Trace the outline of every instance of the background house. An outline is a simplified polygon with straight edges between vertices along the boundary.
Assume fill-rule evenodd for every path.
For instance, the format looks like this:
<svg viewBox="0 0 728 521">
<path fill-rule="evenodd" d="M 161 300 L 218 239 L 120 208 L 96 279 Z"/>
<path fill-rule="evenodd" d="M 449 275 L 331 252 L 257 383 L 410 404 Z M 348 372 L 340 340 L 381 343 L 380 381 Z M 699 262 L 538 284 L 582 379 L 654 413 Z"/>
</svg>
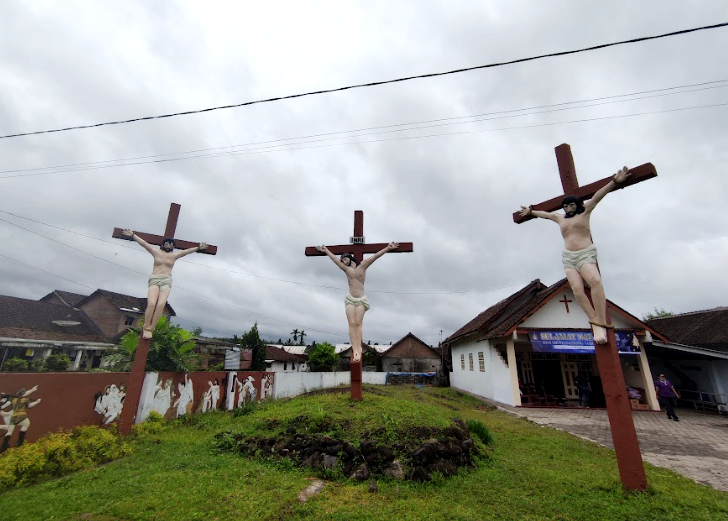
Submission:
<svg viewBox="0 0 728 521">
<path fill-rule="evenodd" d="M 83 310 L 93 321 L 104 336 L 111 338 L 116 337 L 132 327 L 141 327 L 147 303 L 147 299 L 112 292 L 106 290 L 98 289 L 90 295 L 77 301 L 79 295 L 66 292 L 55 291 L 43 297 L 40 301 L 58 304 Z M 167 302 L 162 315 L 168 318 L 177 315 Z"/>
<path fill-rule="evenodd" d="M 288 352 L 278 345 L 266 345 L 266 371 L 279 372 L 303 372 L 308 370 L 307 365 L 307 356 L 302 354 L 296 354 Z"/>
<path fill-rule="evenodd" d="M 21 358 L 29 362 L 41 362 L 52 353 L 65 354 L 71 359 L 68 370 L 83 370 L 99 367 L 103 354 L 112 349 L 115 345 L 103 335 L 86 313 L 80 310 L 65 306 L 8 296 L 0 296 L 0 370 L 8 358 Z"/>
<path fill-rule="evenodd" d="M 410 332 L 388 348 L 381 354 L 382 364 L 382 370 L 386 372 L 413 372 L 422 373 L 433 372 L 440 373 L 442 370 L 441 354 Z"/>
</svg>

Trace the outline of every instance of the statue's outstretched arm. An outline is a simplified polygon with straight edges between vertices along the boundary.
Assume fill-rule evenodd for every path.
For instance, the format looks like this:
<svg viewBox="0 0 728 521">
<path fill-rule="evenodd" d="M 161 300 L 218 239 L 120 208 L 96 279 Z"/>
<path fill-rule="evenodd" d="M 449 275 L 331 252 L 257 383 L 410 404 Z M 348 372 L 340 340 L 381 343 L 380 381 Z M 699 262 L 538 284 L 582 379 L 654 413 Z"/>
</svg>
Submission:
<svg viewBox="0 0 728 521">
<path fill-rule="evenodd" d="M 596 192 L 593 197 L 584 203 L 585 212 L 591 212 L 597 204 L 611 191 L 613 190 L 626 180 L 628 179 L 631 174 L 626 166 L 625 166 L 612 176 L 612 180 Z"/>
<path fill-rule="evenodd" d="M 122 235 L 129 237 L 133 240 L 139 244 L 149 252 L 153 254 L 155 250 L 153 246 L 139 236 L 135 234 L 135 232 L 130 229 L 125 229 L 122 231 Z"/>
<path fill-rule="evenodd" d="M 363 260 L 361 264 L 364 268 L 366 268 L 383 255 L 388 252 L 397 249 L 399 246 L 399 242 L 390 242 L 386 247 L 369 257 Z"/>
<path fill-rule="evenodd" d="M 325 253 L 338 267 L 344 271 L 346 271 L 347 266 L 341 262 L 338 258 L 329 251 L 327 247 L 322 245 L 316 247 L 317 251 Z"/>
</svg>

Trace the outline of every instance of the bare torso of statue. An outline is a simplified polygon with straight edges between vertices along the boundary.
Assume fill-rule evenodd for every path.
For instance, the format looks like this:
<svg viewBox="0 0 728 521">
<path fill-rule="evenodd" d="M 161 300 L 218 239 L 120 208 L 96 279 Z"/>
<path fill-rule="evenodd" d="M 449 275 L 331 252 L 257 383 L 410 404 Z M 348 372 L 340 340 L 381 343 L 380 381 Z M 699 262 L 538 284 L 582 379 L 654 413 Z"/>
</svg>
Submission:
<svg viewBox="0 0 728 521">
<path fill-rule="evenodd" d="M 575 196 L 566 196 L 563 201 L 564 214 L 553 212 L 536 211 L 529 207 L 522 207 L 521 216 L 531 215 L 556 222 L 559 226 L 564 242 L 564 250 L 562 257 L 566 276 L 576 299 L 587 316 L 593 331 L 594 342 L 598 344 L 607 344 L 607 329 L 614 327 L 606 323 L 606 297 L 597 265 L 596 249 L 592 241 L 590 226 L 590 217 L 593 210 L 602 198 L 631 175 L 627 168 L 623 168 L 615 174 L 610 182 L 595 193 L 593 197 L 585 203 Z M 589 301 L 584 288 L 585 281 L 591 289 L 593 304 Z"/>
<path fill-rule="evenodd" d="M 326 254 L 347 276 L 349 291 L 345 299 L 345 308 L 349 326 L 349 332 L 352 349 L 351 362 L 360 362 L 362 352 L 362 332 L 363 316 L 370 306 L 365 294 L 364 287 L 366 276 L 366 271 L 371 264 L 385 253 L 398 248 L 399 242 L 391 242 L 385 248 L 365 259 L 361 263 L 357 263 L 352 254 L 343 254 L 339 260 L 324 246 L 318 246 L 317 250 Z"/>
<path fill-rule="evenodd" d="M 166 252 L 160 248 L 151 252 L 154 260 L 152 274 L 155 275 L 170 275 L 171 277 L 173 267 L 178 257 L 175 253 Z"/>
<path fill-rule="evenodd" d="M 568 218 L 560 214 L 555 214 L 558 218 L 557 223 L 559 224 L 562 236 L 564 240 L 564 246 L 566 250 L 573 251 L 583 250 L 592 244 L 590 225 L 590 220 L 591 212 L 587 213 L 585 212 Z"/>
<path fill-rule="evenodd" d="M 353 267 L 350 265 L 343 269 L 347 277 L 349 290 L 350 295 L 356 298 L 360 298 L 365 296 L 364 287 L 366 276 L 366 268 L 363 268 L 361 265 Z"/>
<path fill-rule="evenodd" d="M 148 281 L 148 290 L 147 305 L 142 333 L 143 338 L 148 339 L 152 337 L 153 332 L 165 306 L 172 286 L 172 272 L 175 261 L 184 256 L 207 248 L 207 244 L 201 243 L 196 247 L 174 252 L 174 240 L 170 238 L 165 238 L 160 247 L 153 246 L 137 235 L 130 229 L 125 229 L 121 232 L 124 236 L 129 237 L 147 250 L 153 256 L 153 269 Z"/>
</svg>

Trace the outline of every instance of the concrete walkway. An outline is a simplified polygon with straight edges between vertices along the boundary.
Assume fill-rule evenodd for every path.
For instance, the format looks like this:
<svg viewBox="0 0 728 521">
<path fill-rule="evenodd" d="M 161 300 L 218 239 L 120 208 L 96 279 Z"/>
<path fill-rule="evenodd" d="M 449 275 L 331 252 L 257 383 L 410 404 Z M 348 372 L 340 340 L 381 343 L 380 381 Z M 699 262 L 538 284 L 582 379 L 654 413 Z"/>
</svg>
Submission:
<svg viewBox="0 0 728 521">
<path fill-rule="evenodd" d="M 633 416 L 642 454 L 643 460 L 654 465 L 670 469 L 703 484 L 728 492 L 728 416 L 711 413 L 701 413 L 686 409 L 678 409 L 679 422 L 668 420 L 664 412 L 633 411 Z M 495 404 L 500 409 L 525 418 L 536 423 L 553 427 L 614 449 L 606 409 L 518 408 Z"/>
</svg>

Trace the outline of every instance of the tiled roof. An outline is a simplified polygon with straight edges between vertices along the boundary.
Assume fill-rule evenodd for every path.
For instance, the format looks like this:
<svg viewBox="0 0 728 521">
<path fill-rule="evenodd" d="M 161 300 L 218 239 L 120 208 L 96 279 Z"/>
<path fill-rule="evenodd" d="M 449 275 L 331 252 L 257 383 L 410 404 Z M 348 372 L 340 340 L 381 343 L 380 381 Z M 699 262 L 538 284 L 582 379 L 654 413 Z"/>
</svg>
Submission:
<svg viewBox="0 0 728 521">
<path fill-rule="evenodd" d="M 646 323 L 668 338 L 671 342 L 722 351 L 728 351 L 728 307 L 720 307 L 714 309 L 681 314 L 669 317 L 650 319 Z"/>
<path fill-rule="evenodd" d="M 102 342 L 110 342 L 96 328 L 84 312 L 63 306 L 48 303 L 8 296 L 0 296 L 0 337 L 39 340 Z M 60 325 L 64 322 L 69 323 L 78 322 L 72 325 Z"/>
<path fill-rule="evenodd" d="M 102 296 L 108 299 L 114 305 L 121 309 L 132 309 L 137 308 L 142 312 L 146 309 L 147 303 L 147 299 L 117 293 L 101 289 L 97 289 L 96 291 L 78 303 L 77 308 L 97 296 Z M 176 316 L 176 314 L 168 302 L 165 307 L 168 307 L 172 316 Z"/>
<path fill-rule="evenodd" d="M 520 324 L 536 312 L 569 282 L 564 278 L 547 288 L 537 279 L 522 289 L 486 310 L 445 340 L 443 343 L 450 344 L 461 337 L 478 332 L 477 341 L 505 337 Z M 619 313 L 638 323 L 657 334 L 661 336 L 661 330 L 653 329 L 650 323 L 644 323 L 621 308 L 607 300 L 608 307 L 611 311 Z"/>
<path fill-rule="evenodd" d="M 270 345 L 266 345 L 266 360 L 272 360 L 282 362 L 297 362 L 301 363 L 307 361 L 307 356 L 303 355 L 299 355 L 287 352 L 283 349 Z"/>
<path fill-rule="evenodd" d="M 519 307 L 513 306 L 495 320 L 485 333 L 480 340 L 502 337 L 507 335 L 509 331 L 536 311 L 566 284 L 568 284 L 567 278 L 563 278 L 551 286 L 534 292 L 530 299 L 522 303 Z"/>
<path fill-rule="evenodd" d="M 83 300 L 88 296 L 85 295 L 77 294 L 60 290 L 55 290 L 52 292 L 38 300 L 42 302 L 47 300 L 51 298 L 55 295 L 69 307 L 77 307 L 77 304 Z"/>
<path fill-rule="evenodd" d="M 459 329 L 443 341 L 443 344 L 452 342 L 462 337 L 473 333 L 477 331 L 485 332 L 499 324 L 510 314 L 515 310 L 519 309 L 526 303 L 530 301 L 537 292 L 546 289 L 546 286 L 536 279 L 520 290 L 487 309 Z"/>
</svg>

